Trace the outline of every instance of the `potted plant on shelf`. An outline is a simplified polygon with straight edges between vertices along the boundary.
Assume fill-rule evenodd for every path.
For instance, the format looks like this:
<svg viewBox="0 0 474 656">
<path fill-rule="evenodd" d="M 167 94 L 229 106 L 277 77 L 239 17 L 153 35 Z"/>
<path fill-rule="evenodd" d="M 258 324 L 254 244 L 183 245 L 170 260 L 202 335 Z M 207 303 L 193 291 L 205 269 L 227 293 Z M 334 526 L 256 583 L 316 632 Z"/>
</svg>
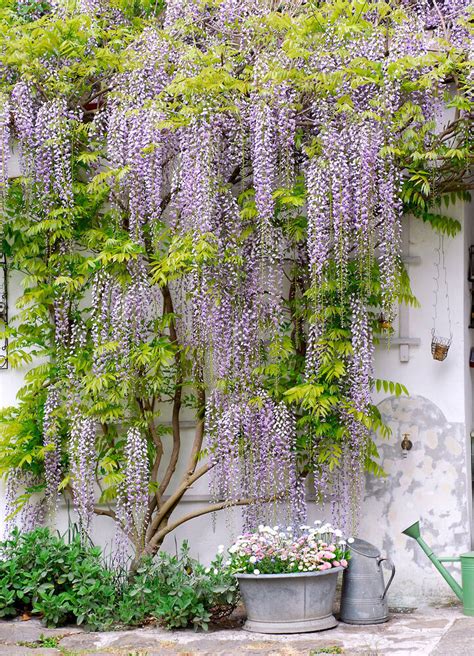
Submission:
<svg viewBox="0 0 474 656">
<path fill-rule="evenodd" d="M 229 550 L 230 558 L 228 563 L 238 580 L 241 593 L 247 612 L 247 619 L 243 629 L 263 633 L 294 633 L 318 631 L 334 627 L 338 623 L 332 614 L 338 574 L 347 566 L 349 551 L 340 531 L 333 529 L 330 525 L 317 522 L 315 527 L 303 526 L 296 532 L 290 527 L 285 529 L 260 525 L 257 532 L 242 534 Z"/>
</svg>

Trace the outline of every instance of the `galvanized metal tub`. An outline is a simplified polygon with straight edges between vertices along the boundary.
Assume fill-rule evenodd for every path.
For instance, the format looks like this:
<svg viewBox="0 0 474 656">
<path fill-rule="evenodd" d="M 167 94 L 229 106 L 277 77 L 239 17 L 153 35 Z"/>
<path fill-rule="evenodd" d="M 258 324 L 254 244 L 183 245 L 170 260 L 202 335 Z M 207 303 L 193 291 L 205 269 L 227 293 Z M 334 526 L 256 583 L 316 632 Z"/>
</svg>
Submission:
<svg viewBox="0 0 474 656">
<path fill-rule="evenodd" d="M 331 569 L 317 572 L 306 572 L 291 574 L 270 574 L 264 575 L 236 574 L 247 613 L 247 620 L 243 627 L 247 631 L 271 634 L 300 633 L 325 630 L 336 626 L 337 622 L 333 614 L 333 608 L 338 575 L 344 568 L 336 567 Z"/>
</svg>

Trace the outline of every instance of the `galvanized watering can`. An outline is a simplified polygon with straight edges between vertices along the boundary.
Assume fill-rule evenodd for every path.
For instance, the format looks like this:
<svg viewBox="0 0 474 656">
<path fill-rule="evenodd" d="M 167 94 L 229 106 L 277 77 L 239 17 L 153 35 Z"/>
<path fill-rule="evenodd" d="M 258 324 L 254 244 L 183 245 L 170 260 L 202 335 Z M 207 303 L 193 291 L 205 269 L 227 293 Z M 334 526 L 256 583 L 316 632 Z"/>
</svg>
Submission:
<svg viewBox="0 0 474 656">
<path fill-rule="evenodd" d="M 387 593 L 395 574 L 395 568 L 392 562 L 386 557 L 382 557 L 378 548 L 370 543 L 360 539 L 355 539 L 351 546 L 351 556 L 348 568 L 344 571 L 340 613 L 341 619 L 345 623 L 362 625 L 383 623 L 388 620 L 388 610 Z M 391 569 L 391 575 L 387 585 L 385 585 L 382 567 L 384 561 Z"/>
<path fill-rule="evenodd" d="M 463 614 L 469 616 L 474 616 L 474 551 L 469 552 L 462 554 L 458 557 L 437 557 L 432 550 L 421 537 L 419 522 L 416 522 L 402 532 L 404 534 L 416 540 L 424 552 L 452 589 L 456 595 L 463 604 Z M 461 562 L 462 587 L 444 566 L 442 562 Z"/>
</svg>

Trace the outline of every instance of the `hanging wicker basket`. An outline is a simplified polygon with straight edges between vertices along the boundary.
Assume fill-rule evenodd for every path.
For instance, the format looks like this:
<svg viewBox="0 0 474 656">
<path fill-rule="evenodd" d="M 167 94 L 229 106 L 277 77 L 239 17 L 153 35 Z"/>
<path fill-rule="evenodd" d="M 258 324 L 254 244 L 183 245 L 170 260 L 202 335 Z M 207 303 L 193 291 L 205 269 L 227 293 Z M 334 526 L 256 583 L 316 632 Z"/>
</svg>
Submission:
<svg viewBox="0 0 474 656">
<path fill-rule="evenodd" d="M 378 317 L 377 321 L 381 332 L 388 331 L 392 331 L 393 327 L 392 321 L 390 319 L 386 318 L 384 314 L 381 312 Z"/>
<path fill-rule="evenodd" d="M 440 361 L 444 361 L 446 359 L 452 341 L 452 337 L 446 338 L 436 336 L 433 332 L 432 336 L 431 347 L 431 352 L 434 360 Z"/>
<path fill-rule="evenodd" d="M 434 309 L 431 346 L 431 351 L 433 359 L 437 361 L 444 361 L 448 354 L 452 341 L 451 319 L 449 297 L 447 270 L 445 259 L 444 242 L 444 237 L 440 232 L 438 247 L 434 250 L 437 254 L 437 258 L 435 262 L 435 273 L 434 280 L 435 284 L 433 310 Z M 450 337 L 447 338 L 436 335 L 436 325 L 437 317 L 438 297 L 440 290 L 440 269 L 442 269 L 444 276 L 444 282 L 447 318 L 449 326 Z"/>
</svg>

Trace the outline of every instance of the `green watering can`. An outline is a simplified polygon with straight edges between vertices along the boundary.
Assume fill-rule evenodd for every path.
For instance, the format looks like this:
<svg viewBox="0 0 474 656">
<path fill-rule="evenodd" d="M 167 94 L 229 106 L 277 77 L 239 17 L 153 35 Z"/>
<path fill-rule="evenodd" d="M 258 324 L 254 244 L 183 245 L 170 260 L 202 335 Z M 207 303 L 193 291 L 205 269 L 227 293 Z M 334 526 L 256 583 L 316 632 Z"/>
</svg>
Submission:
<svg viewBox="0 0 474 656">
<path fill-rule="evenodd" d="M 416 522 L 403 531 L 403 534 L 415 539 L 436 568 L 463 604 L 463 614 L 469 616 L 474 616 L 474 551 L 467 552 L 457 557 L 437 557 L 432 550 L 421 537 L 419 522 Z M 462 588 L 459 584 L 444 566 L 442 562 L 461 562 L 462 582 Z"/>
</svg>

